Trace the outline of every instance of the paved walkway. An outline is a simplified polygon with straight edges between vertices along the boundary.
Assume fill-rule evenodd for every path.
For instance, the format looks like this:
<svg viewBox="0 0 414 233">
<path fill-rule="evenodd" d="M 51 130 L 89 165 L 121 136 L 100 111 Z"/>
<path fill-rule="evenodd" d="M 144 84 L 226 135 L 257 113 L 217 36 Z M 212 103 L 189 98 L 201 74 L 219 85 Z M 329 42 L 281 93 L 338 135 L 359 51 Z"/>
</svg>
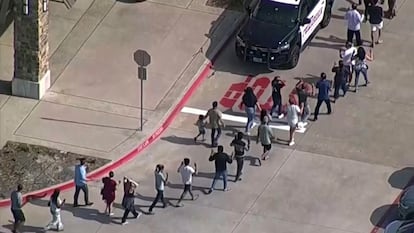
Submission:
<svg viewBox="0 0 414 233">
<path fill-rule="evenodd" d="M 169 206 L 165 209 L 155 209 L 155 216 L 145 215 L 126 226 L 119 226 L 122 211 L 119 205 L 122 197 L 118 194 L 114 218 L 110 218 L 101 214 L 104 208 L 99 195 L 101 183 L 92 181 L 90 193 L 95 203 L 92 207 L 73 209 L 68 205 L 62 213 L 66 232 L 77 232 L 82 231 L 102 233 L 108 232 L 226 232 L 244 233 L 251 232 L 316 232 L 321 233 L 370 232 L 375 224 L 381 227 L 396 216 L 390 215 L 384 224 L 380 220 L 395 198 L 413 175 L 411 152 L 413 146 L 410 140 L 413 131 L 410 117 L 412 113 L 412 84 L 409 78 L 413 71 L 410 64 L 410 57 L 413 45 L 405 42 L 414 36 L 407 28 L 412 20 L 413 1 L 399 1 L 398 17 L 385 23 L 384 44 L 375 48 L 375 62 L 370 64 L 371 86 L 360 90 L 358 94 L 351 94 L 335 103 L 333 116 L 321 116 L 319 121 L 311 124 L 305 132 L 297 135 L 297 147 L 291 147 L 275 144 L 270 161 L 265 161 L 261 167 L 254 166 L 253 162 L 247 160 L 242 182 L 230 183 L 231 191 L 225 193 L 218 190 L 209 195 L 203 195 L 211 183 L 213 164 L 207 162 L 210 149 L 203 144 L 194 144 L 193 139 L 195 128 L 192 124 L 197 116 L 182 112 L 162 138 L 127 165 L 115 171 L 117 180 L 127 175 L 140 182 L 139 196 L 136 200 L 137 207 L 146 212 L 155 194 L 153 172 L 156 163 L 164 163 L 171 177 L 165 196 L 174 204 L 181 191 L 181 180 L 175 170 L 183 157 L 189 157 L 199 165 L 200 174 L 194 180 L 195 190 L 200 196 L 199 200 L 185 202 L 183 209 Z M 253 82 L 263 77 L 272 78 L 276 73 L 259 66 L 240 62 L 234 55 L 232 42 L 219 57 L 215 65 L 215 74 L 203 84 L 186 106 L 203 110 L 208 108 L 213 100 L 220 100 L 233 84 L 245 81 L 247 74 L 257 76 Z M 295 82 L 294 77 L 301 76 L 312 78 L 321 72 L 330 70 L 330 65 L 338 56 L 337 47 L 343 44 L 345 33 L 342 17 L 347 3 L 336 1 L 334 18 L 328 28 L 319 32 L 315 39 L 303 54 L 298 68 L 290 71 L 277 71 L 287 80 L 290 87 Z M 38 232 L 50 219 L 46 200 L 35 200 L 25 206 L 28 221 L 26 232 Z M 242 129 L 243 123 L 226 120 L 227 127 L 221 140 L 227 151 L 234 131 Z M 7 232 L 11 216 L 8 209 L 1 209 L 0 214 L 1 231 Z M 229 107 L 220 101 L 222 110 L 230 116 L 238 115 L 237 103 Z M 253 159 L 260 154 L 261 149 L 254 144 L 249 154 Z M 282 130 L 276 130 L 277 137 L 286 138 L 288 133 Z M 62 194 L 71 204 L 73 190 Z M 363 32 L 364 38 L 368 38 L 368 25 L 364 25 Z M 264 104 L 270 94 L 266 91 L 260 101 Z M 230 165 L 230 174 L 235 175 L 235 165 Z"/>
</svg>

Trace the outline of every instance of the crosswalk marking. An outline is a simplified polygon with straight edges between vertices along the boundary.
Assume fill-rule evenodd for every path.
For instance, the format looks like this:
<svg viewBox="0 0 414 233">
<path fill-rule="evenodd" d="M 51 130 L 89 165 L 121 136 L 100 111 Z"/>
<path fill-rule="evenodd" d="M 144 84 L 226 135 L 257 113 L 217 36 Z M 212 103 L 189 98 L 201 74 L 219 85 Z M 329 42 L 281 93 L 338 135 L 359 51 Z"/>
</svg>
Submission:
<svg viewBox="0 0 414 233">
<path fill-rule="evenodd" d="M 247 117 L 228 115 L 230 114 L 222 114 L 222 119 L 226 121 L 229 121 L 241 123 L 247 123 Z M 196 115 L 204 115 L 208 112 L 205 110 L 189 107 L 183 107 L 181 111 L 182 113 L 186 113 Z M 290 130 L 290 128 L 286 123 L 286 125 L 278 123 L 272 122 L 269 124 L 270 128 L 279 130 L 288 131 Z M 307 128 L 301 128 L 296 130 L 296 132 L 301 133 L 305 133 L 306 129 Z M 253 127 L 254 127 L 258 125 L 255 121 Z"/>
</svg>

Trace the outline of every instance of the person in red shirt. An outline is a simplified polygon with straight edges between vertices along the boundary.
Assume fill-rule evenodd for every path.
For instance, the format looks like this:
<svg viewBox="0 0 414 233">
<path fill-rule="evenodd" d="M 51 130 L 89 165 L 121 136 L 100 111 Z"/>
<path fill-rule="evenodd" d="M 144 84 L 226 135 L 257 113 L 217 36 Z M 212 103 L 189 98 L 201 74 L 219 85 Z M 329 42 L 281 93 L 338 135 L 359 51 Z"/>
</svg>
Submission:
<svg viewBox="0 0 414 233">
<path fill-rule="evenodd" d="M 112 205 L 115 199 L 115 195 L 117 183 L 113 178 L 114 176 L 114 172 L 112 171 L 110 171 L 108 177 L 104 177 L 102 180 L 104 186 L 101 191 L 102 197 L 102 198 L 106 203 L 105 214 L 107 214 L 110 216 L 112 216 L 113 215 L 112 210 Z"/>
</svg>

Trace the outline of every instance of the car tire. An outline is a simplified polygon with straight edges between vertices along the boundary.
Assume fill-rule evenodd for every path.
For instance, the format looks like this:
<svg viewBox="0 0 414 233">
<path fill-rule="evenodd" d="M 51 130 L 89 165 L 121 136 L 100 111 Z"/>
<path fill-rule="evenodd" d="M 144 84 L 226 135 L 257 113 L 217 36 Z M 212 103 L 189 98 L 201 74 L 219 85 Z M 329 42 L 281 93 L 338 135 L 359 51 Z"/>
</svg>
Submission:
<svg viewBox="0 0 414 233">
<path fill-rule="evenodd" d="M 291 69 L 296 67 L 299 61 L 300 53 L 300 49 L 299 45 L 296 45 L 292 48 L 291 55 L 290 59 L 287 64 L 287 68 Z"/>
<path fill-rule="evenodd" d="M 330 22 L 332 14 L 332 6 L 327 6 L 326 10 L 325 11 L 323 19 L 320 25 L 322 29 L 323 28 L 324 28 L 328 26 Z"/>
</svg>

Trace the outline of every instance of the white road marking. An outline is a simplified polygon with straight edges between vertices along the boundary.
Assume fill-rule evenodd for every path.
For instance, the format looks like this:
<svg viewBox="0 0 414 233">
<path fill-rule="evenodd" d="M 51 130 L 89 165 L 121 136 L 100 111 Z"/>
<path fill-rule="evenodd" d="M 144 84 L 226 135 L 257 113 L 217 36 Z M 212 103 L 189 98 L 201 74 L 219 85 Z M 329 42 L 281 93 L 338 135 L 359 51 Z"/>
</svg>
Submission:
<svg viewBox="0 0 414 233">
<path fill-rule="evenodd" d="M 247 117 L 235 116 L 227 114 L 222 114 L 222 119 L 226 121 L 229 121 L 241 123 L 247 123 Z M 196 115 L 204 115 L 208 112 L 205 110 L 189 107 L 183 107 L 181 111 L 182 113 L 186 113 Z M 286 131 L 290 131 L 290 126 L 272 122 L 271 122 L 269 126 L 274 129 Z M 306 130 L 306 128 L 300 128 L 302 129 L 297 129 L 296 132 L 300 133 L 304 133 Z M 259 125 L 255 122 L 252 127 Z"/>
</svg>

